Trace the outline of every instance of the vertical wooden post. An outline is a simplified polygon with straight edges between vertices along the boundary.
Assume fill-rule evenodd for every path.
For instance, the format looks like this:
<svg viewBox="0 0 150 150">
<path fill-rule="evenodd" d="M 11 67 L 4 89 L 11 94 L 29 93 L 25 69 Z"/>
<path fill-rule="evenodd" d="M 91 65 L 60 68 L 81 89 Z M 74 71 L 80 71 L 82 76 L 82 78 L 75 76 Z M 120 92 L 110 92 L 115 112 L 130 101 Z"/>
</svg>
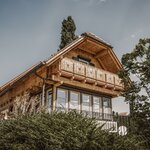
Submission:
<svg viewBox="0 0 150 150">
<path fill-rule="evenodd" d="M 112 98 L 110 98 L 110 107 L 111 111 L 110 109 L 111 113 L 111 118 L 110 116 L 111 120 L 112 121 L 113 121 L 113 117 L 112 104 Z"/>
<path fill-rule="evenodd" d="M 57 109 L 56 108 L 56 91 L 57 93 L 56 87 L 57 86 L 53 85 L 52 90 L 52 98 L 53 110 Z"/>
<path fill-rule="evenodd" d="M 93 96 L 90 96 L 90 113 L 92 118 L 93 116 L 92 115 L 94 114 L 92 113 L 93 111 L 93 106 L 92 108 L 93 104 Z"/>
<path fill-rule="evenodd" d="M 102 107 L 102 121 L 104 118 L 104 114 L 103 101 L 103 97 L 101 97 Z"/>
<path fill-rule="evenodd" d="M 45 104 L 45 81 L 43 81 L 42 94 L 42 106 L 46 105 Z"/>
</svg>

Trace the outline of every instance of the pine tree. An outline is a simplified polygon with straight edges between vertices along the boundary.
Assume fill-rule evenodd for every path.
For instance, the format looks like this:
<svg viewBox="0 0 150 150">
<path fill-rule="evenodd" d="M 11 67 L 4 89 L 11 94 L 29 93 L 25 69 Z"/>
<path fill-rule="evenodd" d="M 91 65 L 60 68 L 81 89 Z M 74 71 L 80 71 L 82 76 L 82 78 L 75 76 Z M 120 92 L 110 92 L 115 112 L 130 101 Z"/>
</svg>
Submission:
<svg viewBox="0 0 150 150">
<path fill-rule="evenodd" d="M 123 80 L 125 86 L 125 90 L 123 94 L 123 97 L 124 95 L 126 101 L 129 102 L 130 106 L 130 111 L 132 119 L 133 125 L 132 132 L 135 134 L 141 135 L 145 137 L 146 137 L 150 148 L 150 39 L 140 39 L 138 44 L 136 45 L 134 50 L 130 53 L 123 55 L 122 59 L 122 63 L 124 67 L 124 68 L 119 74 L 119 75 Z M 132 80 L 129 80 L 129 76 L 130 78 Z"/>
<path fill-rule="evenodd" d="M 61 49 L 70 43 L 78 37 L 75 35 L 76 26 L 74 22 L 74 21 L 71 16 L 68 16 L 66 20 L 65 18 L 62 23 L 61 38 L 61 42 L 59 48 Z"/>
</svg>

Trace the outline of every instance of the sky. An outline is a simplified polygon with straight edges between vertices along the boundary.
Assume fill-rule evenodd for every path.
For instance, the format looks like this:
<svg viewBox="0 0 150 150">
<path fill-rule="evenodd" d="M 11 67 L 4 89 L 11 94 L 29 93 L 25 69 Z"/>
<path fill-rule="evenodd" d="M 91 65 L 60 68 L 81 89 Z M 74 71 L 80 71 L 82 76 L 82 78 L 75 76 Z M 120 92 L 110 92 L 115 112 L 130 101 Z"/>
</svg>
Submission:
<svg viewBox="0 0 150 150">
<path fill-rule="evenodd" d="M 149 17 L 150 13 L 150 0 L 0 0 L 0 87 L 5 83 L 21 73 L 36 63 L 43 60 L 47 58 L 52 54 L 57 51 L 60 41 L 61 24 L 63 20 L 68 16 L 72 16 L 75 22 L 77 28 L 76 33 L 78 36 L 84 32 L 91 32 L 95 34 L 103 39 L 114 47 L 114 51 L 120 60 L 122 55 L 128 52 L 131 52 L 137 43 L 140 38 L 145 38 L 149 37 L 150 31 L 150 21 Z M 128 106 L 123 103 L 121 98 L 116 99 L 118 100 L 113 101 L 114 110 L 119 111 L 128 111 Z"/>
</svg>

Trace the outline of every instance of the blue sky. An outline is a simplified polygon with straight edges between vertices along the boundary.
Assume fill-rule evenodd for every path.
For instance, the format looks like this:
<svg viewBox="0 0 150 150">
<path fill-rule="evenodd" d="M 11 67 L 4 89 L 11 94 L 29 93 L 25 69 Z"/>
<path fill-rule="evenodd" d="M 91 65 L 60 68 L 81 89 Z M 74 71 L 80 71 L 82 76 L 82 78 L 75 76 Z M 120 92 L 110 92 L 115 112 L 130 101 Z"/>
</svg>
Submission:
<svg viewBox="0 0 150 150">
<path fill-rule="evenodd" d="M 149 18 L 150 12 L 150 0 L 0 0 L 0 71 L 0 86 L 31 66 L 39 61 L 44 59 L 48 57 L 53 53 L 57 51 L 60 41 L 61 23 L 63 19 L 70 15 L 72 16 L 76 24 L 77 29 L 75 34 L 79 35 L 84 32 L 88 31 L 93 33 L 102 38 L 113 46 L 116 54 L 120 59 L 123 54 L 131 51 L 140 38 L 149 37 L 150 29 L 150 22 Z M 117 101 L 113 104 L 117 107 L 116 103 L 118 103 L 120 107 L 120 109 L 125 108 L 126 111 L 127 109 L 126 105 L 119 104 L 122 101 Z"/>
</svg>

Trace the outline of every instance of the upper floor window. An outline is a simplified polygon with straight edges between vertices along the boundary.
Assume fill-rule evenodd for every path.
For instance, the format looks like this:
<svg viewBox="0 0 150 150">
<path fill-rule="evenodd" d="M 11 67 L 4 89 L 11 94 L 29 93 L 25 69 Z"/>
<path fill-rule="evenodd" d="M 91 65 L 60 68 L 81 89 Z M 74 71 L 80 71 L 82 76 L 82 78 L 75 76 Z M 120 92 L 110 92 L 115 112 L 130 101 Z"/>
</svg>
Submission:
<svg viewBox="0 0 150 150">
<path fill-rule="evenodd" d="M 91 64 L 91 59 L 83 57 L 83 56 L 78 55 L 77 57 L 73 57 L 72 59 L 76 60 L 89 65 L 94 66 L 95 66 L 92 62 Z"/>
</svg>

